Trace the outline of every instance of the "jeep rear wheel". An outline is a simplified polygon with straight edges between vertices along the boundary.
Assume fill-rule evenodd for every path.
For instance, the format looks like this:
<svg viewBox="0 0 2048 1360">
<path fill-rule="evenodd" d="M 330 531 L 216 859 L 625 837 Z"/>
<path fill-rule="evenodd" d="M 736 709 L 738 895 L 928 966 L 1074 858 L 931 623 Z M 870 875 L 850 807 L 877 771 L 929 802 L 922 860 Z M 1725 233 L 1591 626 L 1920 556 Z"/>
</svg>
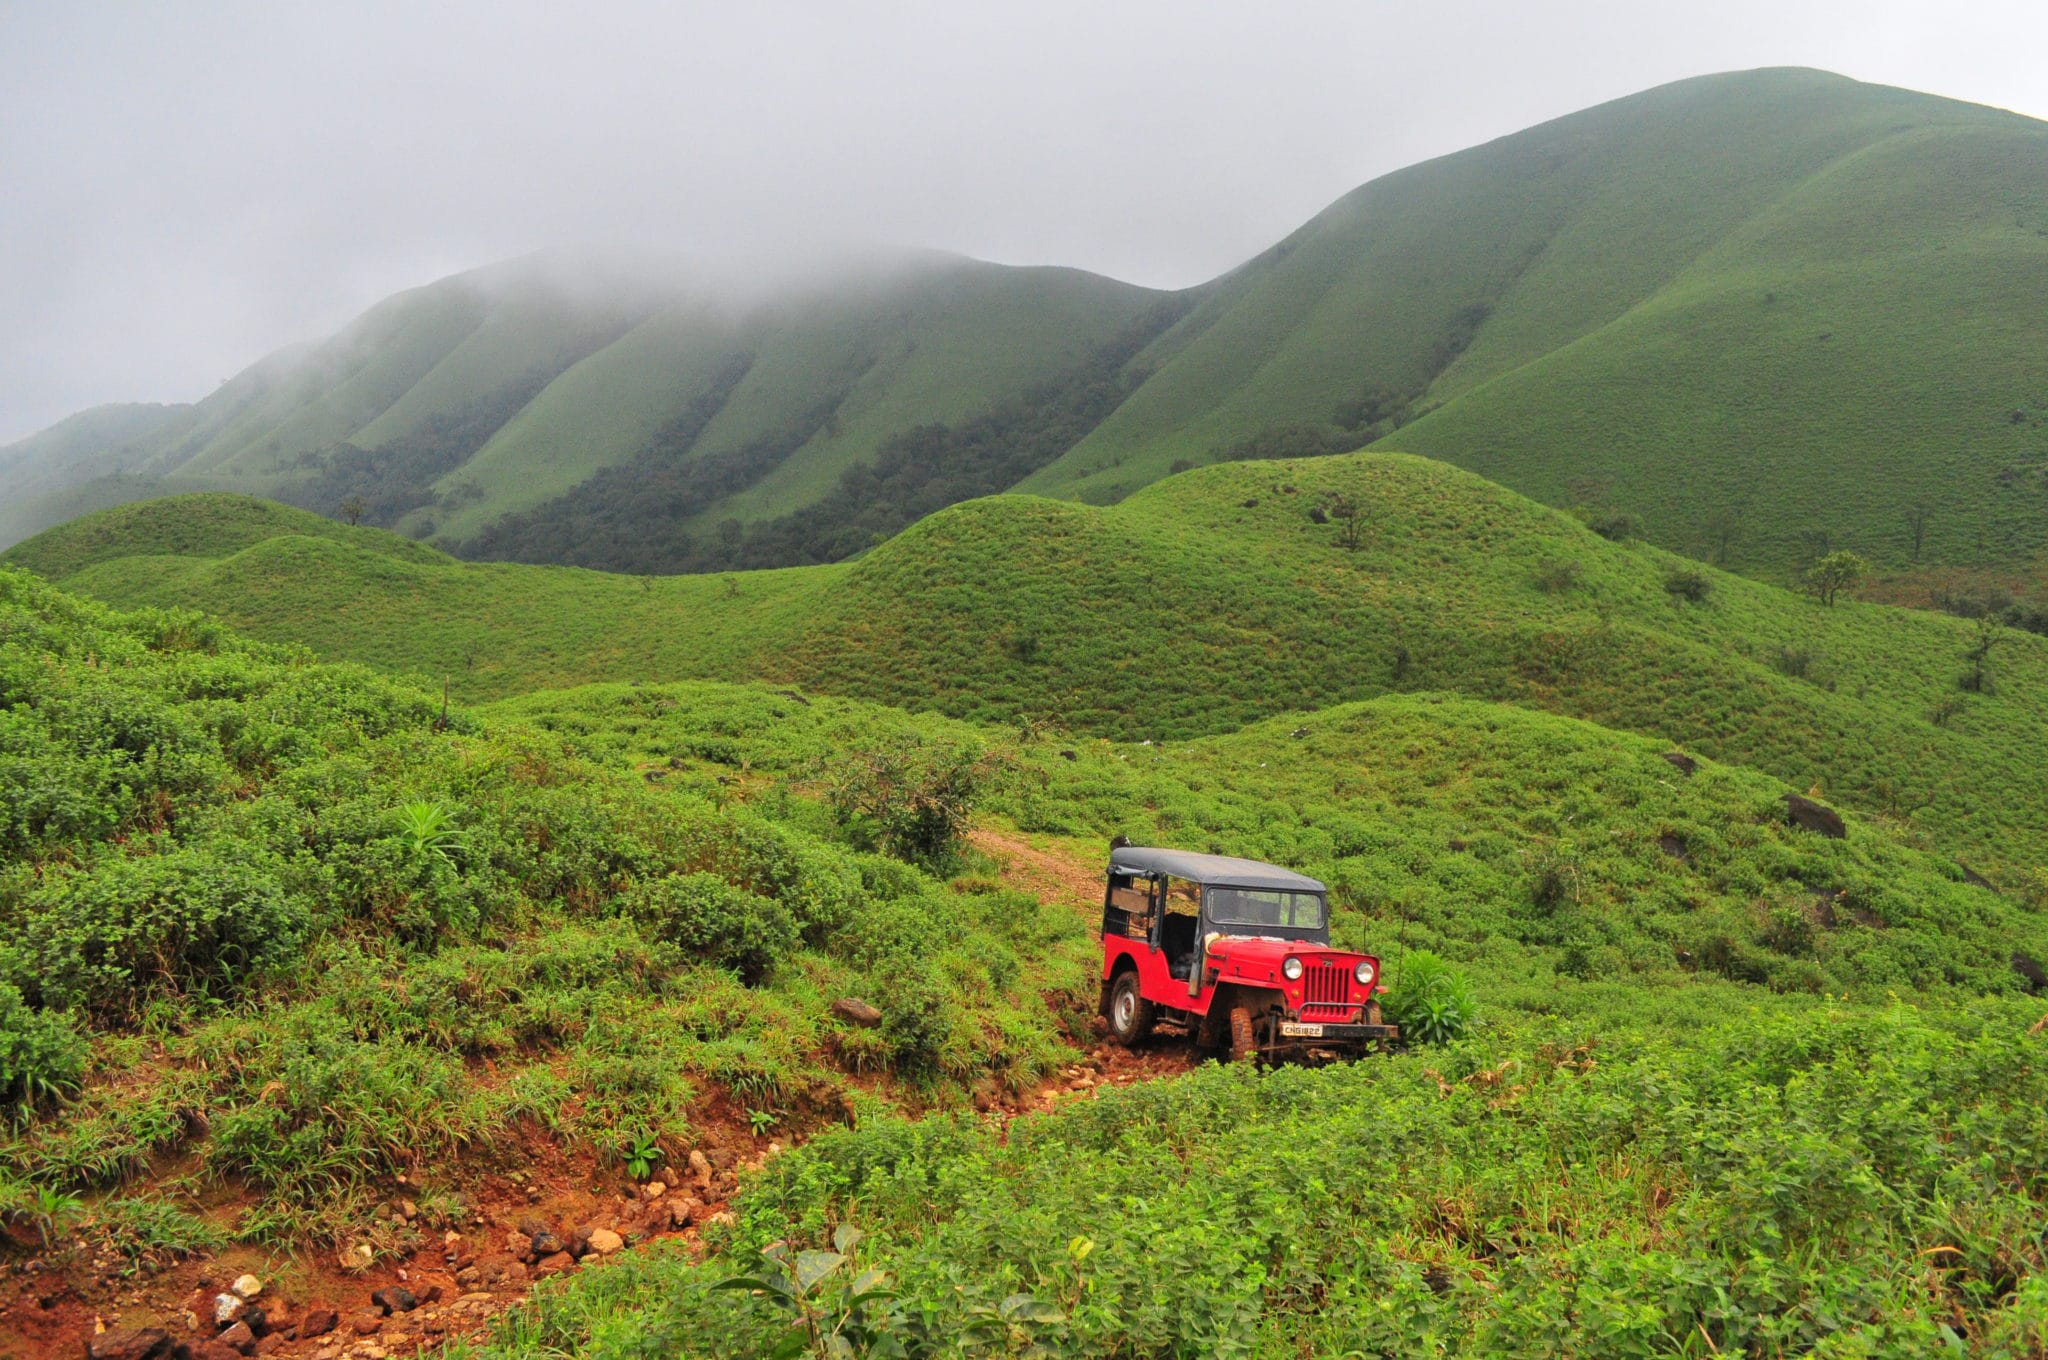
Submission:
<svg viewBox="0 0 2048 1360">
<path fill-rule="evenodd" d="M 1230 1009 L 1229 1018 L 1231 1038 L 1231 1057 L 1233 1062 L 1245 1062 L 1254 1060 L 1259 1052 L 1251 1012 L 1247 1006 L 1239 1005 Z"/>
<path fill-rule="evenodd" d="M 1136 971 L 1126 971 L 1117 976 L 1111 987 L 1107 1018 L 1111 1036 L 1119 1043 L 1127 1047 L 1134 1046 L 1148 1036 L 1153 1028 L 1155 1014 L 1154 1005 L 1140 995 L 1139 979 Z"/>
</svg>

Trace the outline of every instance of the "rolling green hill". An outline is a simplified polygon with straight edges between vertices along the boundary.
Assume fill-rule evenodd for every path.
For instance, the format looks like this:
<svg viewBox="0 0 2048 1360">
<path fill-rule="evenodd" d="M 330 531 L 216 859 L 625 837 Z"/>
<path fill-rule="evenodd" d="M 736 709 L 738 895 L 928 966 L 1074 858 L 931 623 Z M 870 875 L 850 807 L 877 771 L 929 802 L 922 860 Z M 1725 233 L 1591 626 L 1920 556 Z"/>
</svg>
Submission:
<svg viewBox="0 0 2048 1360">
<path fill-rule="evenodd" d="M 1774 580 L 1826 547 L 1851 547 L 1887 566 L 2026 566 L 2048 551 L 2048 235 L 2048 125 L 2008 113 L 1805 70 L 1763 70 L 1684 80 L 1371 181 L 1241 268 L 1201 287 L 1165 295 L 1070 270 L 1006 268 L 929 254 L 864 265 L 741 300 L 668 269 L 535 258 L 456 277 L 388 300 L 332 340 L 271 356 L 200 403 L 138 419 L 94 413 L 0 454 L 11 536 L 98 505 L 181 489 L 241 489 L 331 513 L 355 498 L 367 519 L 470 557 L 665 572 L 839 561 L 945 504 L 1007 489 L 1107 503 L 1190 464 L 1392 446 L 1454 462 L 1551 504 L 1635 515 L 1652 542 Z"/>
<path fill-rule="evenodd" d="M 1959 688 L 1979 624 L 1886 607 L 1818 602 L 1591 532 L 1574 519 L 1445 465 L 1396 454 L 1367 455 L 1199 468 L 1104 509 L 1025 497 L 986 498 L 937 513 L 852 564 L 711 576 L 629 578 L 575 569 L 458 563 L 378 533 L 336 537 L 315 517 L 274 509 L 279 535 L 193 556 L 170 541 L 194 501 L 132 507 L 119 532 L 135 556 L 102 558 L 92 516 L 16 547 L 6 559 L 116 603 L 197 605 L 255 634 L 447 683 L 457 697 L 490 698 L 602 679 L 760 678 L 986 721 L 1029 719 L 1092 735 L 1168 740 L 1222 732 L 1261 718 L 1402 691 L 1447 691 L 1579 717 L 1761 770 L 1920 832 L 1987 871 L 2017 874 L 2048 862 L 2048 837 L 2031 811 L 2048 798 L 2035 748 L 2048 699 L 2048 639 L 1996 632 L 1989 683 L 1980 694 Z M 1330 507 L 1357 505 L 1360 543 L 1348 549 Z"/>
<path fill-rule="evenodd" d="M 831 276 L 751 293 L 698 284 L 676 263 L 538 256 L 460 275 L 386 300 L 331 339 L 275 353 L 190 407 L 102 408 L 0 452 L 0 477 L 11 492 L 8 542 L 88 508 L 175 491 L 232 488 L 334 514 L 351 501 L 366 520 L 488 556 L 522 558 L 544 537 L 551 560 L 584 560 L 592 551 L 578 517 L 632 515 L 631 551 L 659 539 L 671 568 L 726 517 L 771 518 L 826 494 L 844 469 L 894 433 L 975 414 L 1089 370 L 1103 345 L 1127 354 L 1173 318 L 1154 292 L 1071 270 L 1008 268 L 928 253 L 846 266 Z M 682 490 L 649 523 L 643 497 L 660 477 Z M 486 535 L 509 515 L 538 511 L 551 534 L 537 536 L 523 520 Z M 605 564 L 631 566 L 614 544 Z"/>
<path fill-rule="evenodd" d="M 1818 534 L 1888 563 L 2027 561 L 2048 544 L 2048 347 L 2035 320 L 2048 302 L 2048 126 L 2009 114 L 1806 71 L 1761 71 L 1669 85 L 1386 177 L 1359 189 L 1226 280 L 1138 360 L 1156 369 L 1138 393 L 1023 490 L 1111 499 L 1164 474 L 1170 465 L 1265 449 L 1347 448 L 1376 439 L 1463 465 L 1555 505 L 1594 502 L 1636 513 L 1659 544 L 1768 572 L 1797 560 Z M 1915 543 L 1908 519 L 1925 505 L 1924 541 Z"/>
</svg>

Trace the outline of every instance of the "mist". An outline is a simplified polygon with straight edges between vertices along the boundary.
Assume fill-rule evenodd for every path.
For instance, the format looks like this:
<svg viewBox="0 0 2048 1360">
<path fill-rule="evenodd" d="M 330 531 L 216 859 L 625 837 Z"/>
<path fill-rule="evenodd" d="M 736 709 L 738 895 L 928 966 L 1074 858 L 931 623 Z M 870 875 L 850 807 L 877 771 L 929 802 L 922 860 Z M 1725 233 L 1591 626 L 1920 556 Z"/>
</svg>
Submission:
<svg viewBox="0 0 2048 1360">
<path fill-rule="evenodd" d="M 2036 5 L 1730 4 L 1668 18 L 1633 4 L 1338 4 L 1190 6 L 1149 1 L 1122 5 L 542 6 L 0 5 L 0 442 L 102 401 L 192 401 L 271 349 L 329 332 L 392 291 L 541 249 L 588 261 L 683 261 L 680 272 L 737 291 L 907 249 L 943 250 L 1010 264 L 1066 264 L 1154 286 L 1188 286 L 1231 268 L 1372 176 L 1672 79 L 1759 65 L 1805 65 L 2040 115 L 2048 112 L 2047 17 Z"/>
</svg>

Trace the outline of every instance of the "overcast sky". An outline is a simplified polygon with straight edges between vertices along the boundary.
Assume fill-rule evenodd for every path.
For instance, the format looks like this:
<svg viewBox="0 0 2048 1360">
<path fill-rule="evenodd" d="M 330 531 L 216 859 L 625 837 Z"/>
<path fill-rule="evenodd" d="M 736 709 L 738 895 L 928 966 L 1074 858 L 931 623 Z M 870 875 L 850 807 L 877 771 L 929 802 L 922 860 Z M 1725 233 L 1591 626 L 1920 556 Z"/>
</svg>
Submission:
<svg viewBox="0 0 2048 1360">
<path fill-rule="evenodd" d="M 1678 77 L 1762 65 L 1808 65 L 2048 117 L 2048 4 L 1740 1 L 1685 6 L 1552 0 L 1211 4 L 1197 0 L 896 4 L 237 4 L 0 0 L 0 442 L 102 400 L 192 400 L 273 347 L 326 332 L 392 291 L 536 247 L 596 242 L 651 243 L 743 260 L 794 260 L 838 244 L 921 244 L 1005 262 L 1070 264 L 1157 286 L 1198 283 L 1254 254 L 1349 188 L 1383 172 Z"/>
</svg>

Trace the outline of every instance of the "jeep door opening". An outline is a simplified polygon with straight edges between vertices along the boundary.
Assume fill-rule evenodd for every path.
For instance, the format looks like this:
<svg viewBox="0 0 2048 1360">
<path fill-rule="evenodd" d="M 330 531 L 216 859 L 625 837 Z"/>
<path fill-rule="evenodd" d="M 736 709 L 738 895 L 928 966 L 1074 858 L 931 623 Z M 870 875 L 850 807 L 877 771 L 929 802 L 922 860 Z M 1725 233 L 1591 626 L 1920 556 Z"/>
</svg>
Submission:
<svg viewBox="0 0 2048 1360">
<path fill-rule="evenodd" d="M 1398 1039 L 1398 1027 L 1381 1022 L 1379 961 L 1372 955 L 1330 948 L 1326 886 L 1284 868 L 1249 860 L 1165 849 L 1121 846 L 1111 850 L 1101 929 L 1103 948 L 1100 1009 L 1110 1035 L 1126 1047 L 1139 1043 L 1159 1021 L 1182 1025 L 1205 1047 L 1229 1047 L 1233 1059 L 1292 1056 L 1315 1059 L 1357 1055 L 1376 1042 Z"/>
</svg>

